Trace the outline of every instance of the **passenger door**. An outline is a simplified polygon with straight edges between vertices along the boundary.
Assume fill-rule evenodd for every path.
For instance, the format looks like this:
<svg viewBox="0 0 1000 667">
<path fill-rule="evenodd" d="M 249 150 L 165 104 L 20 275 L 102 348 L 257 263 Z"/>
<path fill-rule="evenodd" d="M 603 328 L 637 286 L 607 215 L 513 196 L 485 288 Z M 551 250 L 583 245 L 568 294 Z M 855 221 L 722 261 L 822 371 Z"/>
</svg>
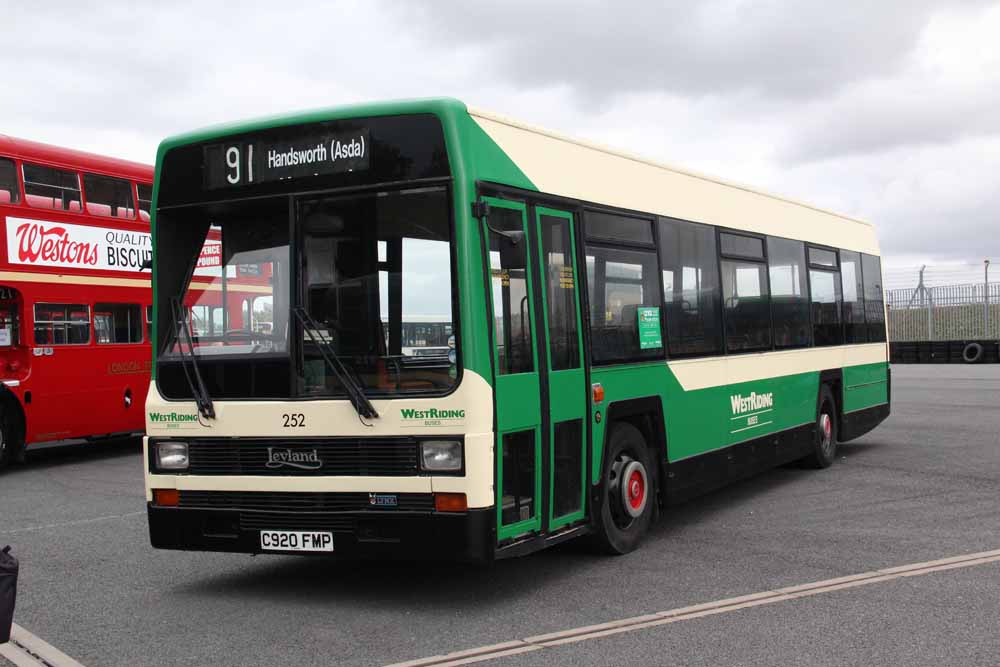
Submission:
<svg viewBox="0 0 1000 667">
<path fill-rule="evenodd" d="M 493 333 L 497 423 L 497 525 L 499 541 L 533 532 L 548 533 L 584 517 L 586 452 L 585 445 L 586 385 L 581 334 L 580 298 L 574 247 L 574 221 L 572 213 L 543 207 L 528 208 L 524 203 L 487 198 L 490 210 L 484 232 L 487 241 L 490 272 L 490 296 Z M 525 235 L 519 244 L 512 244 L 498 232 L 520 232 Z"/>
<path fill-rule="evenodd" d="M 585 513 L 585 476 L 586 458 L 585 439 L 586 393 L 578 271 L 576 264 L 574 217 L 570 212 L 536 206 L 535 211 L 539 249 L 539 270 L 542 277 L 543 314 L 546 348 L 544 356 L 548 417 L 548 457 L 549 527 L 551 531 L 583 518 Z"/>
<path fill-rule="evenodd" d="M 500 541 L 541 529 L 541 396 L 536 339 L 534 276 L 527 251 L 529 240 L 527 211 L 524 203 L 485 198 L 490 210 L 483 224 L 490 275 L 490 315 L 494 341 L 493 353 L 495 384 L 497 447 L 497 536 Z M 523 235 L 516 246 L 505 238 L 503 232 Z"/>
</svg>

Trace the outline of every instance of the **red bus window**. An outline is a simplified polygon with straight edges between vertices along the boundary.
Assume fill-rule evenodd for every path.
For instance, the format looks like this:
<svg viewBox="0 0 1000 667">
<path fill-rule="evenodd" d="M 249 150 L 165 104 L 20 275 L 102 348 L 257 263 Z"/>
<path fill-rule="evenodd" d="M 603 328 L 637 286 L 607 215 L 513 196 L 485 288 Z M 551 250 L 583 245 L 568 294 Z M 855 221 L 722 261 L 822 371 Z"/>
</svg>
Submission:
<svg viewBox="0 0 1000 667">
<path fill-rule="evenodd" d="M 0 304 L 0 347 L 13 346 L 19 344 L 19 325 L 17 308 L 15 304 Z"/>
<path fill-rule="evenodd" d="M 131 182 L 127 180 L 84 173 L 83 178 L 84 186 L 87 202 L 87 212 L 93 215 L 133 219 L 136 215 Z"/>
<path fill-rule="evenodd" d="M 81 304 L 35 304 L 34 309 L 34 336 L 36 345 L 66 345 L 87 344 L 90 340 L 90 330 L 89 307 Z"/>
<path fill-rule="evenodd" d="M 94 307 L 94 326 L 96 342 L 102 344 L 141 343 L 143 339 L 143 327 L 140 304 L 96 303 Z"/>
<path fill-rule="evenodd" d="M 60 210 L 65 210 L 77 212 L 81 211 L 81 198 L 79 177 L 76 173 L 32 164 L 23 164 L 23 168 L 26 202 L 30 206 Z"/>
<path fill-rule="evenodd" d="M 17 181 L 15 164 L 12 160 L 4 158 L 0 158 L 0 204 L 18 203 L 19 199 L 19 190 L 17 186 Z"/>
<path fill-rule="evenodd" d="M 139 184 L 137 185 L 138 199 L 138 206 L 140 213 L 140 217 L 145 221 L 149 221 L 149 214 L 151 209 L 152 187 L 151 185 Z"/>
</svg>

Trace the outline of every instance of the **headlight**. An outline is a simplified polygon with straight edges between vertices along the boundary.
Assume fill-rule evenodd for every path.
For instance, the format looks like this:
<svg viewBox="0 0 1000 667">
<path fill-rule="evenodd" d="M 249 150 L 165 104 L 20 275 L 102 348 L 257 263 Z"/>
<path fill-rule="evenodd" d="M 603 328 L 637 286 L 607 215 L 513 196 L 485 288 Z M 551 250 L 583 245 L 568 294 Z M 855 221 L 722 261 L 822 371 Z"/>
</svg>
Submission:
<svg viewBox="0 0 1000 667">
<path fill-rule="evenodd" d="M 184 442 L 170 441 L 165 441 L 156 443 L 155 455 L 156 459 L 156 467 L 160 470 L 185 470 L 189 467 L 188 448 L 188 443 Z"/>
<path fill-rule="evenodd" d="M 423 441 L 421 445 L 421 452 L 422 470 L 430 472 L 456 472 L 461 471 L 463 464 L 463 458 L 462 443 L 457 441 Z"/>
</svg>

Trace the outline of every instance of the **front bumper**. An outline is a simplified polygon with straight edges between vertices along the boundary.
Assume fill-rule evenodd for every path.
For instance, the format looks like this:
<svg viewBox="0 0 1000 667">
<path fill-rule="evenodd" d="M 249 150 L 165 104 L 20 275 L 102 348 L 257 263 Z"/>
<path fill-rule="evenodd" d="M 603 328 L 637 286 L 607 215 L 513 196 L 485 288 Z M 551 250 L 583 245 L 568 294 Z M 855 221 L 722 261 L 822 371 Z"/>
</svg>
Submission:
<svg viewBox="0 0 1000 667">
<path fill-rule="evenodd" d="M 491 508 L 469 510 L 463 513 L 440 513 L 360 512 L 339 514 L 339 527 L 333 528 L 334 556 L 343 559 L 450 560 L 482 562 L 493 560 L 495 541 L 495 511 Z M 262 525 L 255 529 L 246 527 L 245 511 L 233 509 L 205 509 L 162 507 L 149 503 L 147 507 L 151 543 L 154 548 L 180 550 L 278 554 L 299 552 L 263 551 L 260 546 L 260 528 L 288 530 L 316 530 L 304 520 L 301 527 L 296 526 L 295 515 L 285 515 L 277 526 Z"/>
</svg>

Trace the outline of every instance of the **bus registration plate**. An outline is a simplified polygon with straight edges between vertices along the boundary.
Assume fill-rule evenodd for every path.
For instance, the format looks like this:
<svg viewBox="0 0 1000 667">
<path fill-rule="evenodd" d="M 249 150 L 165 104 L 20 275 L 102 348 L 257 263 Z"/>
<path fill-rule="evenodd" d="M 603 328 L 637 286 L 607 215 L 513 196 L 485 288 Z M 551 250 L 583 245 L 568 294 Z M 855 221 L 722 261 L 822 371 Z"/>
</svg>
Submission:
<svg viewBox="0 0 1000 667">
<path fill-rule="evenodd" d="M 280 551 L 334 552 L 332 532 L 263 530 L 260 532 L 261 550 Z"/>
</svg>

